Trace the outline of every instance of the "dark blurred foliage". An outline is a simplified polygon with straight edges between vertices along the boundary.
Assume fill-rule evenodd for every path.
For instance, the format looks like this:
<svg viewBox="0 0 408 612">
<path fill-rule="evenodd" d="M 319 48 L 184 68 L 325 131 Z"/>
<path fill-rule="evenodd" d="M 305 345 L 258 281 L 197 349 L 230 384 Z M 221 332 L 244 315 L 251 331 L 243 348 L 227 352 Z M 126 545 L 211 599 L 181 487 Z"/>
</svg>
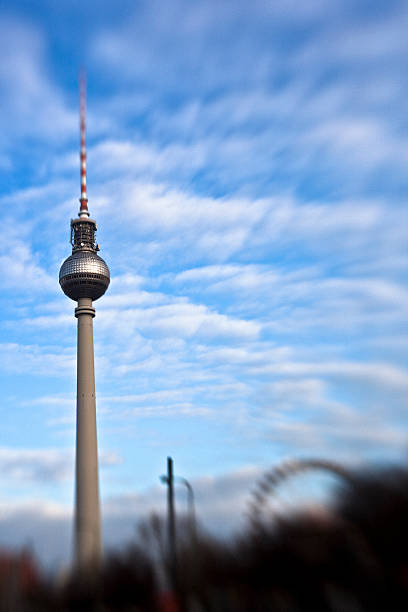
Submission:
<svg viewBox="0 0 408 612">
<path fill-rule="evenodd" d="M 126 551 L 109 555 L 100 571 L 83 574 L 73 574 L 65 581 L 59 584 L 54 581 L 38 578 L 35 584 L 26 589 L 22 586 L 18 598 L 11 607 L 0 607 L 0 612 L 75 612 L 159 612 L 158 591 L 154 567 L 149 556 L 136 546 L 130 546 Z"/>
<path fill-rule="evenodd" d="M 245 533 L 233 543 L 222 546 L 216 543 L 200 543 L 196 569 L 196 581 L 184 585 L 184 592 L 187 603 L 195 599 L 201 603 L 201 609 L 213 612 L 239 612 L 317 610 L 339 611 L 392 610 L 408 610 L 408 471 L 404 469 L 389 469 L 355 474 L 350 482 L 339 489 L 332 511 L 293 515 L 285 519 L 281 517 L 272 524 L 264 524 L 255 531 Z"/>
<path fill-rule="evenodd" d="M 62 585 L 43 580 L 31 561 L 0 565 L 0 611 L 62 611 L 217 612 L 270 612 L 325 611 L 344 612 L 408 610 L 408 471 L 404 469 L 386 469 L 354 475 L 351 481 L 339 491 L 330 509 L 276 518 L 244 533 L 228 543 L 219 541 L 201 531 L 193 538 L 187 523 L 178 522 L 178 569 L 177 592 L 169 587 L 165 522 L 155 514 L 138 526 L 138 545 L 108 556 L 100 573 L 87 576 L 73 576 Z"/>
</svg>

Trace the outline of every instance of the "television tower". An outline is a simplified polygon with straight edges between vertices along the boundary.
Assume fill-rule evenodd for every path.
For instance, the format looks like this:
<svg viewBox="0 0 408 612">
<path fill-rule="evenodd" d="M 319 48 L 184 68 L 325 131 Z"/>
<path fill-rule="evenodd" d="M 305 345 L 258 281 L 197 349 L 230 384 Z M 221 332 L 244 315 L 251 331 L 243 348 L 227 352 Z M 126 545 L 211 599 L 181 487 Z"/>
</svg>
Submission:
<svg viewBox="0 0 408 612">
<path fill-rule="evenodd" d="M 85 125 L 86 108 L 85 99 L 85 80 L 83 76 L 80 81 L 80 136 L 81 142 L 80 155 L 81 193 L 78 218 L 71 220 L 71 236 L 72 254 L 62 264 L 59 275 L 59 282 L 64 293 L 72 299 L 78 302 L 75 312 L 78 322 L 77 351 L 77 397 L 76 420 L 76 468 L 74 541 L 75 545 L 75 560 L 77 568 L 86 569 L 96 567 L 102 559 L 101 527 L 99 493 L 94 364 L 93 331 L 93 319 L 95 312 L 92 302 L 104 294 L 110 283 L 110 273 L 105 261 L 96 254 L 99 248 L 95 240 L 96 222 L 89 217 L 86 184 L 86 158 Z"/>
</svg>

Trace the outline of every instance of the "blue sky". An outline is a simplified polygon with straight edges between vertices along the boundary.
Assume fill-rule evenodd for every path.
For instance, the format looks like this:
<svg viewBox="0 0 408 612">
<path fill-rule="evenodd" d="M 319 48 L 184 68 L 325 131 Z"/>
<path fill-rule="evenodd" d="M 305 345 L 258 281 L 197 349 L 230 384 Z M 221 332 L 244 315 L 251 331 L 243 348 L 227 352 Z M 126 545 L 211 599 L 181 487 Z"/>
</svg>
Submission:
<svg viewBox="0 0 408 612">
<path fill-rule="evenodd" d="M 174 457 L 177 472 L 191 480 L 197 490 L 199 516 L 211 528 L 237 524 L 251 484 L 264 469 L 290 456 L 314 456 L 354 462 L 406 460 L 408 427 L 405 411 L 408 386 L 406 309 L 408 148 L 406 103 L 407 95 L 408 10 L 404 2 L 354 2 L 331 0 L 215 1 L 61 2 L 0 2 L 0 166 L 2 237 L 0 248 L 1 293 L 0 370 L 2 389 L 0 444 L 0 545 L 31 541 L 45 561 L 69 557 L 73 486 L 76 331 L 74 304 L 63 295 L 58 284 L 58 268 L 69 252 L 69 219 L 77 214 L 79 193 L 78 70 L 82 63 L 88 72 L 88 192 L 90 213 L 98 222 L 98 240 L 113 277 L 109 291 L 96 305 L 95 332 L 96 373 L 103 512 L 107 545 L 130 536 L 136 519 L 152 508 L 164 508 L 164 490 L 157 481 L 169 454 Z"/>
</svg>

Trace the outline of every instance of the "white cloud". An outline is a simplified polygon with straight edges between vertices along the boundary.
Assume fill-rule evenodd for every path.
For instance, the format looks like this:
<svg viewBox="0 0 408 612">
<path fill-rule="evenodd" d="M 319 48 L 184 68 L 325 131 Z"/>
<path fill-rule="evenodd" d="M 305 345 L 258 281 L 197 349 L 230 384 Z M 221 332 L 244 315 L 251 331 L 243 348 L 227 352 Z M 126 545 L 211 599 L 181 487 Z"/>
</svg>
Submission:
<svg viewBox="0 0 408 612">
<path fill-rule="evenodd" d="M 113 76 L 128 83 L 120 107 L 129 109 L 142 81 L 150 93 L 160 82 L 160 92 L 179 92 L 179 103 L 168 107 L 165 97 L 153 95 L 141 113 L 139 103 L 135 109 L 148 125 L 149 142 L 123 143 L 117 152 L 127 169 L 132 158 L 150 174 L 174 173 L 177 180 L 199 167 L 211 184 L 215 182 L 230 191 L 239 188 L 267 190 L 276 179 L 290 189 L 307 179 L 318 187 L 321 182 L 333 186 L 334 194 L 351 184 L 353 194 L 375 177 L 375 172 L 386 167 L 389 175 L 402 177 L 406 163 L 406 140 L 398 126 L 403 117 L 405 85 L 400 55 L 406 48 L 405 25 L 408 17 L 403 7 L 393 7 L 383 15 L 363 20 L 354 7 L 331 3 L 313 3 L 313 9 L 292 10 L 288 4 L 259 2 L 250 9 L 242 4 L 233 11 L 226 7 L 213 11 L 203 4 L 191 6 L 179 0 L 169 15 L 154 9 L 155 3 L 109 32 L 99 32 L 91 46 L 96 61 L 111 70 Z M 125 62 L 123 57 L 144 57 L 140 62 Z M 173 44 L 173 28 L 177 28 L 179 44 Z M 293 29 L 298 20 L 304 26 L 294 34 Z M 179 13 L 184 15 L 180 23 L 176 20 Z M 257 36 L 249 35 L 253 28 Z"/>
<path fill-rule="evenodd" d="M 0 478 L 4 481 L 14 482 L 23 481 L 27 483 L 34 482 L 39 486 L 48 486 L 49 484 L 58 483 L 68 480 L 72 480 L 74 472 L 74 455 L 72 450 L 48 448 L 46 449 L 35 449 L 4 447 L 0 447 Z M 99 463 L 102 468 L 116 465 L 120 462 L 120 458 L 114 453 L 101 452 L 99 459 Z"/>
<path fill-rule="evenodd" d="M 343 276 L 327 275 L 323 266 L 288 268 L 281 266 L 230 264 L 221 264 L 183 270 L 170 279 L 185 295 L 198 296 L 210 303 L 215 303 L 220 299 L 227 301 L 229 313 L 261 320 L 264 331 L 270 329 L 273 334 L 290 335 L 296 330 L 325 329 L 329 330 L 360 329 L 381 323 L 383 334 L 385 329 L 396 329 L 404 324 L 408 294 L 403 284 L 376 277 L 351 275 L 347 270 Z M 162 281 L 168 284 L 170 280 L 165 277 Z"/>
<path fill-rule="evenodd" d="M 402 368 L 385 363 L 374 363 L 345 361 L 329 362 L 325 361 L 319 363 L 283 362 L 262 366 L 255 366 L 254 369 L 259 373 L 274 375 L 291 375 L 295 376 L 314 375 L 318 375 L 327 376 L 339 380 L 358 381 L 376 386 L 384 387 L 397 390 L 408 390 L 408 372 Z"/>
<path fill-rule="evenodd" d="M 207 339 L 254 339 L 260 334 L 260 324 L 254 321 L 248 321 L 218 313 L 203 305 L 191 303 L 186 301 L 172 303 L 140 309 L 132 307 L 122 310 L 120 315 L 116 308 L 105 308 L 100 312 L 101 327 L 118 330 L 122 329 L 124 333 L 128 334 L 132 331 L 153 336 L 161 336 L 187 338 L 195 337 Z"/>
<path fill-rule="evenodd" d="M 334 418 L 321 424 L 317 423 L 295 421 L 288 419 L 279 419 L 271 429 L 266 433 L 266 437 L 271 441 L 283 443 L 295 449 L 296 454 L 303 453 L 310 453 L 310 448 L 319 448 L 319 454 L 341 461 L 353 459 L 358 460 L 363 456 L 367 459 L 375 456 L 376 449 L 380 446 L 394 452 L 394 456 L 399 456 L 406 451 L 406 433 L 397 425 L 384 424 L 382 420 L 375 418 L 368 420 L 355 413 L 347 420 Z"/>
<path fill-rule="evenodd" d="M 2 58 L 0 73 L 0 87 L 2 92 L 3 112 L 2 130 L 3 134 L 15 139 L 17 134 L 26 137 L 33 135 L 37 138 L 44 138 L 54 140 L 75 132 L 77 125 L 76 113 L 69 110 L 62 94 L 52 82 L 46 60 L 46 40 L 42 33 L 27 22 L 20 20 L 7 18 L 3 16 L 0 20 L 0 50 Z"/>
<path fill-rule="evenodd" d="M 402 232 L 403 214 L 397 209 L 391 210 L 380 200 L 369 200 L 305 203 L 289 195 L 257 199 L 229 197 L 220 199 L 192 196 L 175 189 L 167 188 L 163 185 L 143 185 L 129 180 L 121 188 L 120 198 L 123 204 L 115 221 L 120 225 L 126 220 L 134 224 L 136 234 L 133 242 L 128 242 L 130 257 L 141 239 L 140 249 L 146 249 L 146 238 L 151 241 L 152 233 L 160 246 L 152 262 L 161 261 L 170 254 L 172 263 L 176 252 L 180 252 L 181 266 L 187 258 L 204 258 L 209 262 L 223 261 L 236 255 L 265 256 L 269 253 L 283 253 L 288 249 L 301 248 L 303 252 L 316 255 L 324 253 L 343 262 L 353 261 L 370 256 L 378 260 L 382 254 L 393 252 L 396 256 L 403 252 L 403 236 Z M 109 223 L 110 215 L 101 221 Z"/>
<path fill-rule="evenodd" d="M 75 368 L 75 350 L 72 348 L 38 345 L 26 345 L 14 343 L 0 343 L 0 363 L 2 371 L 13 374 L 26 373 L 28 372 L 32 375 L 66 377 L 69 372 L 74 372 Z"/>
<path fill-rule="evenodd" d="M 20 293 L 29 291 L 42 292 L 54 290 L 55 285 L 55 281 L 39 263 L 39 258 L 31 252 L 29 245 L 23 243 L 15 239 L 12 244 L 5 249 L 0 249 L 0 272 L 4 286 L 10 289 L 18 289 Z"/>
</svg>

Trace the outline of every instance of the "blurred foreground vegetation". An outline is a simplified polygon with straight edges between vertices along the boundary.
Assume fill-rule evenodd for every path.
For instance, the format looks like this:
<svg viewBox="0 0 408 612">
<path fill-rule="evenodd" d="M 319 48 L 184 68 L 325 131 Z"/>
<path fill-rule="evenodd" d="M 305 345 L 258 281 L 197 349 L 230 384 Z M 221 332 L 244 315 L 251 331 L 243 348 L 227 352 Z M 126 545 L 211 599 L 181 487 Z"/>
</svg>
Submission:
<svg viewBox="0 0 408 612">
<path fill-rule="evenodd" d="M 187 525 L 178 524 L 177 570 L 170 588 L 165 526 L 157 516 L 152 516 L 139 526 L 137 539 L 126 550 L 109 555 L 100 571 L 92 576 L 72 576 L 62 584 L 50 581 L 36 571 L 32 559 L 23 555 L 10 564 L 0 562 L 0 612 L 65 611 L 109 612 L 113 611 L 166 612 L 296 612 L 300 610 L 347 612 L 371 610 L 391 611 L 408 610 L 408 469 L 395 468 L 355 474 L 353 480 L 339 490 L 333 505 L 325 512 L 312 514 L 300 512 L 287 517 L 280 516 L 254 530 L 250 528 L 226 544 L 198 531 L 193 539 Z"/>
</svg>

